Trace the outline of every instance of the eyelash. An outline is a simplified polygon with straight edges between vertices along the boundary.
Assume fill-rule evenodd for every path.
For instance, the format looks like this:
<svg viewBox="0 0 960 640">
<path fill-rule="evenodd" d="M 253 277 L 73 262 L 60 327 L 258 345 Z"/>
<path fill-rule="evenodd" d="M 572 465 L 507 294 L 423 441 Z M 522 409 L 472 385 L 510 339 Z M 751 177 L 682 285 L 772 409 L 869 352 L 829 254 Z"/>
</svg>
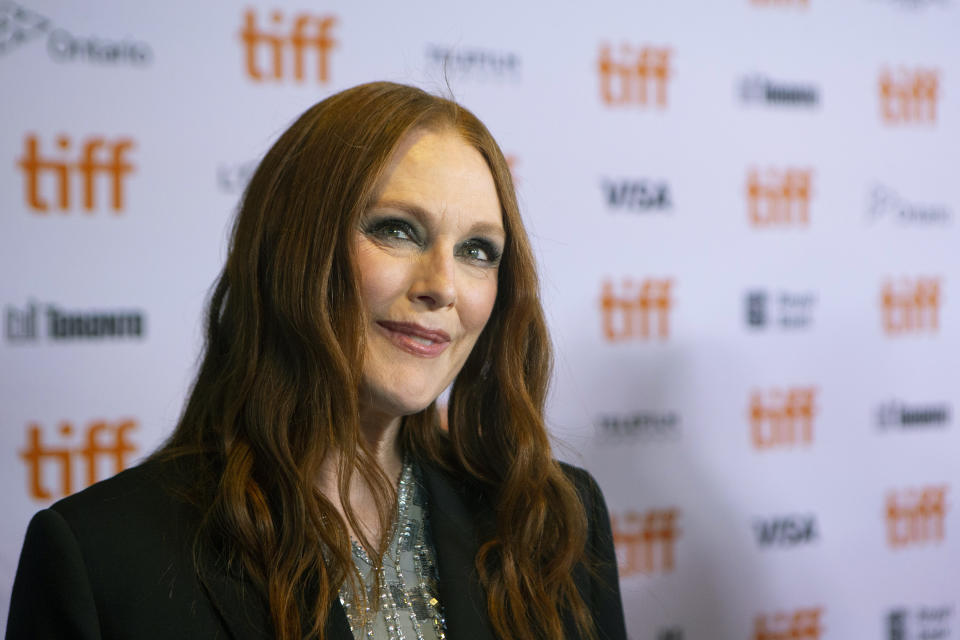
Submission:
<svg viewBox="0 0 960 640">
<path fill-rule="evenodd" d="M 363 232 L 383 242 L 405 242 L 409 241 L 421 246 L 422 242 L 413 226 L 405 220 L 396 218 L 387 218 L 367 222 L 363 226 Z M 457 252 L 473 263 L 482 266 L 497 266 L 502 256 L 501 250 L 491 241 L 482 237 L 475 237 L 467 240 L 460 244 Z M 482 258 L 471 256 L 467 252 L 476 249 L 486 254 L 486 258 Z M 400 232 L 407 237 L 397 237 L 394 232 Z"/>
</svg>

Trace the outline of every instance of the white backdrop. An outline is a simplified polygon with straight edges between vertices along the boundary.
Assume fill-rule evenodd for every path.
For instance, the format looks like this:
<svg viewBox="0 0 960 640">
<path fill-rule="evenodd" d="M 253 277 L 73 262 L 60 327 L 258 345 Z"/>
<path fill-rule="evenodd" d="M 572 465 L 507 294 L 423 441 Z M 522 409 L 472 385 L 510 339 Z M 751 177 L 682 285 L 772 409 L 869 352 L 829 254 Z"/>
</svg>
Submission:
<svg viewBox="0 0 960 640">
<path fill-rule="evenodd" d="M 960 581 L 958 428 L 960 232 L 960 4 L 955 0 L 746 0 L 558 5 L 492 2 L 456 7 L 448 3 L 252 3 L 0 2 L 0 72 L 4 123 L 0 130 L 0 448 L 5 517 L 0 522 L 0 611 L 4 617 L 25 526 L 34 511 L 140 458 L 159 443 L 175 424 L 199 354 L 203 302 L 224 257 L 227 228 L 247 175 L 278 134 L 308 106 L 342 88 L 385 78 L 453 94 L 486 122 L 512 160 L 524 214 L 538 254 L 558 364 L 548 413 L 560 456 L 590 469 L 604 489 L 614 523 L 629 634 L 639 640 L 957 639 Z"/>
</svg>

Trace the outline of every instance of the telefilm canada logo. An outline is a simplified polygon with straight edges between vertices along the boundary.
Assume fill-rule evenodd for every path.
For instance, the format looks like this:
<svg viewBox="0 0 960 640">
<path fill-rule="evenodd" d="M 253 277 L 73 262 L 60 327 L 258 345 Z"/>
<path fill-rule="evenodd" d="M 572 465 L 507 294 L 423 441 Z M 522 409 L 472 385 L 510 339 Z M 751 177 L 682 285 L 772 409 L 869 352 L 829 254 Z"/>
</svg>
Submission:
<svg viewBox="0 0 960 640">
<path fill-rule="evenodd" d="M 886 627 L 887 631 L 886 640 L 947 640 L 953 637 L 951 633 L 953 625 L 954 606 L 945 605 L 927 605 L 911 607 L 904 606 L 890 609 L 886 617 Z"/>
<path fill-rule="evenodd" d="M 681 439 L 681 426 L 680 415 L 674 411 L 652 411 L 648 410 L 622 413 L 606 413 L 599 416 L 596 420 L 596 436 L 601 443 L 616 445 L 634 442 L 652 443 L 657 442 L 671 442 Z"/>
<path fill-rule="evenodd" d="M 78 490 L 126 469 L 132 461 L 132 456 L 138 449 L 128 435 L 137 428 L 137 420 L 125 418 L 113 421 L 103 420 L 94 420 L 84 426 L 68 421 L 62 421 L 54 428 L 33 422 L 27 425 L 25 446 L 19 451 L 19 457 L 25 465 L 27 474 L 27 492 L 31 499 L 42 501 L 55 500 L 69 495 Z"/>
<path fill-rule="evenodd" d="M 762 331 L 768 329 L 799 330 L 810 328 L 813 324 L 817 298 L 816 293 L 809 291 L 775 291 L 760 289 L 752 289 L 745 294 L 745 315 L 747 328 L 756 331 Z"/>
<path fill-rule="evenodd" d="M 893 188 L 882 184 L 875 184 L 869 191 L 867 200 L 866 215 L 869 224 L 881 224 L 885 223 L 911 227 L 940 227 L 950 225 L 953 220 L 953 212 L 948 205 L 914 201 L 903 196 Z"/>
<path fill-rule="evenodd" d="M 425 51 L 427 64 L 447 77 L 483 81 L 519 81 L 522 76 L 522 59 L 519 53 L 482 47 L 464 47 L 439 44 L 427 44 Z"/>
<path fill-rule="evenodd" d="M 741 101 L 748 105 L 753 104 L 775 107 L 787 107 L 816 108 L 820 102 L 820 93 L 817 87 L 812 84 L 795 82 L 787 82 L 770 78 L 761 74 L 752 74 L 742 79 L 738 86 L 738 93 Z"/>
<path fill-rule="evenodd" d="M 59 63 L 69 63 L 78 62 L 106 66 L 124 65 L 135 68 L 148 66 L 153 62 L 154 54 L 150 45 L 144 41 L 122 38 L 73 34 L 65 28 L 57 27 L 51 18 L 15 2 L 0 0 L 0 55 L 7 54 L 20 47 L 45 40 L 47 53 L 52 60 Z"/>
<path fill-rule="evenodd" d="M 52 304 L 42 304 L 30 301 L 24 308 L 6 304 L 4 315 L 4 336 L 9 344 L 34 344 L 44 340 L 57 343 L 76 341 L 132 340 L 140 340 L 146 338 L 146 314 L 139 310 L 84 310 L 68 309 Z"/>
<path fill-rule="evenodd" d="M 666 181 L 641 178 L 605 178 L 600 181 L 601 189 L 606 207 L 612 212 L 646 213 L 663 213 L 671 211 L 673 207 L 673 200 L 669 185 Z"/>
</svg>

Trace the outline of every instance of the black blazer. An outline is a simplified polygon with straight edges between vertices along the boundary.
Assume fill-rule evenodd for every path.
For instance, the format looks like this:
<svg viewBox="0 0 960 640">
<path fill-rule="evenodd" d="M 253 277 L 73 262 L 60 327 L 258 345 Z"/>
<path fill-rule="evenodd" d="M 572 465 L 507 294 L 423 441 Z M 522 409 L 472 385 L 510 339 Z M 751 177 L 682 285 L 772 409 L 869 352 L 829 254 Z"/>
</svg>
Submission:
<svg viewBox="0 0 960 640">
<path fill-rule="evenodd" d="M 8 640 L 26 638 L 131 639 L 208 638 L 243 640 L 273 637 L 266 600 L 240 575 L 228 573 L 215 557 L 198 558 L 203 580 L 199 579 L 192 546 L 199 514 L 167 488 L 190 474 L 177 463 L 151 461 L 99 483 L 36 514 L 28 528 L 13 589 L 6 636 Z M 473 566 L 481 538 L 494 526 L 494 515 L 486 501 L 458 480 L 431 466 L 421 465 L 430 502 L 429 515 L 436 548 L 440 593 L 450 640 L 494 640 L 486 609 L 485 594 Z M 600 639 L 625 640 L 626 635 L 609 520 L 601 492 L 587 471 L 564 465 L 585 503 L 589 521 L 589 549 L 600 562 L 594 575 L 578 566 L 574 577 L 581 594 L 593 614 Z M 326 634 L 333 640 L 353 640 L 342 606 L 336 601 L 326 619 Z M 571 620 L 566 621 L 566 638 L 578 638 Z"/>
</svg>

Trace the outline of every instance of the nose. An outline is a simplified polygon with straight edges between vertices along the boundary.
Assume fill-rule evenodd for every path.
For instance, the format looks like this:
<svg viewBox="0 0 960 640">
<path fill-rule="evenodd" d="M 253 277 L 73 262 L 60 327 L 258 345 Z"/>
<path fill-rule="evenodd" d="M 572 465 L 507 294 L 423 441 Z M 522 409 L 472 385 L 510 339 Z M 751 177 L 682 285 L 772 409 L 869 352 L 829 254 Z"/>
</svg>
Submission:
<svg viewBox="0 0 960 640">
<path fill-rule="evenodd" d="M 427 306 L 431 309 L 436 309 L 453 306 L 456 302 L 457 297 L 456 282 L 456 264 L 451 247 L 442 247 L 440 242 L 421 254 L 415 275 L 408 294 L 411 299 Z"/>
</svg>

